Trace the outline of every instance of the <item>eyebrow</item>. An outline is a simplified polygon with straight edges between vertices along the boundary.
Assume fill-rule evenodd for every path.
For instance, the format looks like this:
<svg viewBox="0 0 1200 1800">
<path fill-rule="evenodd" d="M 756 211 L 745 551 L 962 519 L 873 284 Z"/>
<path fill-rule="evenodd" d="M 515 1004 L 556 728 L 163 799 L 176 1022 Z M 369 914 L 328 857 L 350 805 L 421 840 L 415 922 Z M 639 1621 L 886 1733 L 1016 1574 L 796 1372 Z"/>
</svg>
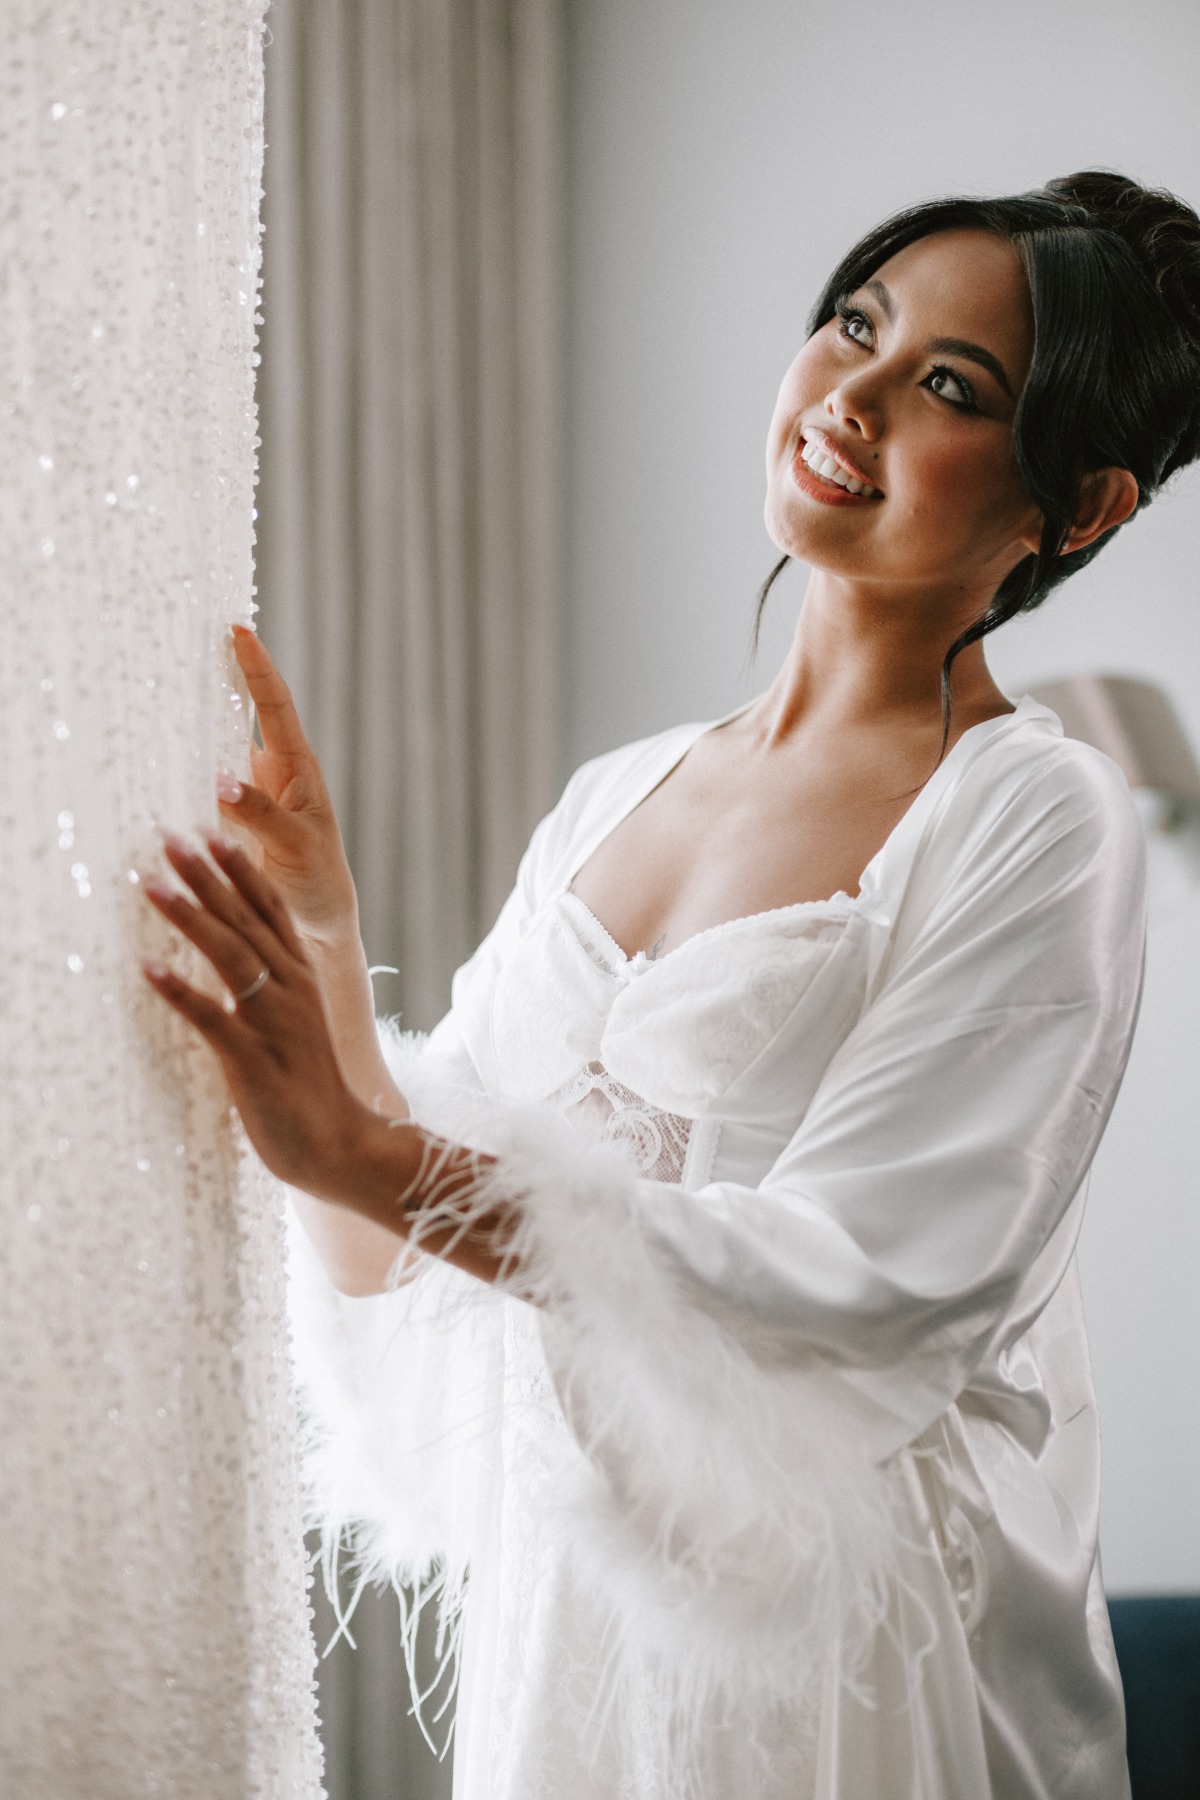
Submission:
<svg viewBox="0 0 1200 1800">
<path fill-rule="evenodd" d="M 957 355 L 976 364 L 990 373 L 1010 399 L 1016 397 L 1002 365 L 994 355 L 984 348 L 969 341 L 952 338 L 941 338 L 933 341 L 929 347 L 932 351 Z"/>
<path fill-rule="evenodd" d="M 1001 363 L 990 351 L 970 341 L 953 338 L 938 338 L 928 346 L 932 351 L 960 356 L 989 372 L 1002 390 L 1012 399 L 1016 398 L 1013 388 Z M 895 307 L 893 298 L 885 283 L 876 277 L 864 283 L 864 289 L 874 296 L 888 320 L 894 323 Z"/>
<path fill-rule="evenodd" d="M 889 321 L 894 321 L 895 315 L 895 308 L 893 299 L 890 291 L 882 280 L 877 278 L 873 278 L 864 283 L 865 291 L 873 294 Z"/>
</svg>

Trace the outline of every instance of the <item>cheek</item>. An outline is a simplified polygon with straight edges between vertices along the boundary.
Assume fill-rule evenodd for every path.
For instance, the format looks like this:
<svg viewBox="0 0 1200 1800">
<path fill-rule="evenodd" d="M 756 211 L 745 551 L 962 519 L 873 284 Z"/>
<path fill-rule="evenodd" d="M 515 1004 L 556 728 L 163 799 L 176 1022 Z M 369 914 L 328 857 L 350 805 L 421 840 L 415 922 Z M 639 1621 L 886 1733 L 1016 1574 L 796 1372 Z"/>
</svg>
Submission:
<svg viewBox="0 0 1200 1800">
<path fill-rule="evenodd" d="M 963 438 L 942 434 L 914 449 L 901 476 L 911 508 L 922 513 L 936 512 L 943 520 L 958 519 L 968 531 L 988 520 L 1013 520 L 1029 503 L 1007 443 L 972 442 L 964 431 Z"/>
<path fill-rule="evenodd" d="M 795 412 L 787 382 L 779 392 L 768 430 L 766 446 L 766 461 L 768 476 L 776 469 L 788 439 Z"/>
<path fill-rule="evenodd" d="M 812 406 L 814 394 L 820 392 L 817 339 L 809 341 L 797 356 L 783 378 L 777 398 L 768 434 L 767 453 L 768 469 L 772 469 L 790 443 L 798 417 Z"/>
</svg>

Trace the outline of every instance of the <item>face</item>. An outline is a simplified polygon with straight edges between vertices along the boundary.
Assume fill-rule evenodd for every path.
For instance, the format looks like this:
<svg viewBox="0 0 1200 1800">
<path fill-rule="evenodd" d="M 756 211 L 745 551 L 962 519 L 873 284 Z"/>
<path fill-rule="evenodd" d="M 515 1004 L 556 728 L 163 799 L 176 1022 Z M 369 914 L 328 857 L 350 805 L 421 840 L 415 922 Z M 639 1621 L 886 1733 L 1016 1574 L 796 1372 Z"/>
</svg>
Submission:
<svg viewBox="0 0 1200 1800">
<path fill-rule="evenodd" d="M 940 595 L 987 596 L 1036 541 L 1040 523 L 1012 455 L 1012 420 L 1033 352 L 1034 326 L 1027 283 L 1014 246 L 986 232 L 956 231 L 923 238 L 891 258 L 859 292 L 843 297 L 837 314 L 806 343 L 784 378 L 768 437 L 766 523 L 779 549 L 837 576 Z"/>
</svg>

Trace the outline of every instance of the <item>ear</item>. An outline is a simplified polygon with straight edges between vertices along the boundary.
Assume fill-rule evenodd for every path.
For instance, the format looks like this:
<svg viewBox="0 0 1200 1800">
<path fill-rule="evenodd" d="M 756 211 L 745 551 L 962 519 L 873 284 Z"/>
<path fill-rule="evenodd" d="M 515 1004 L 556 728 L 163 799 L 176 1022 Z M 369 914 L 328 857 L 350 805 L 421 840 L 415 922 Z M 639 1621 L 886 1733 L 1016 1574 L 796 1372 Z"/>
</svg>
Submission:
<svg viewBox="0 0 1200 1800">
<path fill-rule="evenodd" d="M 1076 518 L 1060 554 L 1066 554 L 1085 548 L 1107 531 L 1125 522 L 1137 508 L 1140 492 L 1136 479 L 1126 468 L 1110 467 L 1088 474 L 1083 478 Z M 1027 552 L 1035 554 L 1040 550 L 1042 515 L 1037 511 L 1034 524 L 1017 540 Z"/>
<path fill-rule="evenodd" d="M 1139 497 L 1138 482 L 1129 470 L 1117 467 L 1109 467 L 1084 476 L 1081 487 L 1079 504 L 1074 522 L 1063 547 L 1063 555 L 1086 548 L 1105 533 L 1126 521 L 1137 508 Z"/>
</svg>

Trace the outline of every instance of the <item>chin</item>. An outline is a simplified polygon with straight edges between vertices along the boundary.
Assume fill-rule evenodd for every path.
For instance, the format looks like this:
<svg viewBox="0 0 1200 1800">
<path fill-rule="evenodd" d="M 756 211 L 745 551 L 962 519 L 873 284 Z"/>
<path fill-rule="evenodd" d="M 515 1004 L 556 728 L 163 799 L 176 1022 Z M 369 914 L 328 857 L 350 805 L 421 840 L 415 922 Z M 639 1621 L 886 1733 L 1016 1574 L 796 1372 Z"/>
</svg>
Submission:
<svg viewBox="0 0 1200 1800">
<path fill-rule="evenodd" d="M 829 518 L 797 518 L 796 509 L 768 503 L 763 517 L 768 536 L 781 554 L 814 567 L 821 567 L 832 573 L 851 575 L 868 573 L 848 543 L 845 515 L 833 515 Z"/>
<path fill-rule="evenodd" d="M 773 494 L 769 494 L 764 509 L 764 523 L 768 536 L 780 554 L 804 561 L 809 560 L 804 546 L 807 535 L 790 509 L 780 503 Z"/>
</svg>

